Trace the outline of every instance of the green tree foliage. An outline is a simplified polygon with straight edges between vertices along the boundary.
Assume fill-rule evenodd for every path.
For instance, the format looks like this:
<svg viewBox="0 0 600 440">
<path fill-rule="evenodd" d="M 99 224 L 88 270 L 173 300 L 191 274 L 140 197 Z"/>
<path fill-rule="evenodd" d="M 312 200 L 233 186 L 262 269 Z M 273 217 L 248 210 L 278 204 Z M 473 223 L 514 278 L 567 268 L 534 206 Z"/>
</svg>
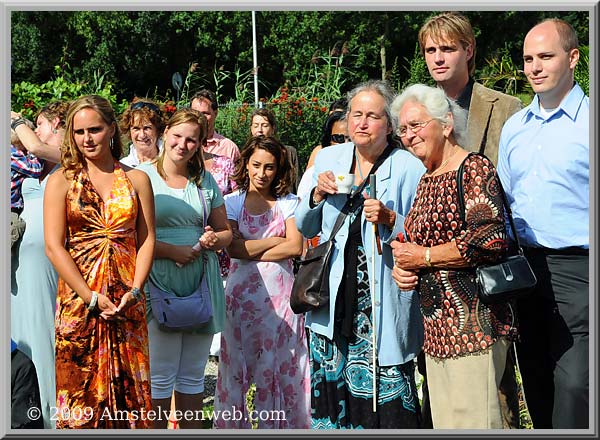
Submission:
<svg viewBox="0 0 600 440">
<path fill-rule="evenodd" d="M 174 96 L 170 78 L 176 70 L 184 76 L 194 64 L 199 76 L 206 78 L 208 87 L 215 87 L 213 74 L 215 70 L 230 72 L 252 70 L 252 11 L 14 11 L 11 15 L 12 57 L 11 74 L 14 83 L 25 81 L 41 84 L 50 80 L 53 74 L 53 66 L 69 64 L 77 76 L 88 77 L 100 70 L 115 88 L 116 93 L 129 100 L 135 95 Z M 262 81 L 260 96 L 271 96 L 286 83 L 297 84 L 305 79 L 309 70 L 324 63 L 324 57 L 343 55 L 345 81 L 342 93 L 363 79 L 386 77 L 396 84 L 403 84 L 417 73 L 418 59 L 414 53 L 418 30 L 427 17 L 440 11 L 256 11 L 259 74 Z M 578 31 L 582 45 L 588 44 L 588 13 L 580 11 L 466 11 L 477 33 L 477 64 L 481 69 L 486 60 L 501 56 L 500 51 L 505 50 L 516 65 L 520 65 L 522 39 L 528 29 L 539 20 L 551 16 L 559 16 L 568 19 Z M 222 84 L 222 96 L 229 98 L 237 93 L 231 84 Z M 381 61 L 385 54 L 385 70 Z"/>
</svg>

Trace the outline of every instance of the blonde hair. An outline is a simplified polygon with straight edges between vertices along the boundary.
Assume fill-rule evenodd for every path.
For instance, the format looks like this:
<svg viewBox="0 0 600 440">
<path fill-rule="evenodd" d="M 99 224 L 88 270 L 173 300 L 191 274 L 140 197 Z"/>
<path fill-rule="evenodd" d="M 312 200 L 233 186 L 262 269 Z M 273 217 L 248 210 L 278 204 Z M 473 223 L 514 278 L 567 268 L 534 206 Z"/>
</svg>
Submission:
<svg viewBox="0 0 600 440">
<path fill-rule="evenodd" d="M 465 50 L 469 45 L 472 47 L 472 56 L 468 61 L 468 67 L 469 75 L 473 76 L 475 69 L 475 63 L 476 45 L 474 33 L 471 25 L 468 19 L 462 14 L 455 12 L 446 12 L 430 18 L 421 28 L 418 34 L 418 38 L 421 54 L 425 56 L 425 47 L 428 36 L 436 43 L 444 39 L 457 40 Z"/>
<path fill-rule="evenodd" d="M 200 128 L 197 150 L 188 162 L 189 177 L 197 186 L 201 185 L 205 170 L 203 152 L 203 148 L 206 142 L 207 137 L 208 125 L 206 117 L 199 111 L 189 108 L 183 108 L 176 111 L 166 123 L 165 132 L 175 126 L 186 123 L 197 124 Z M 163 164 L 167 148 L 165 146 L 156 161 L 157 169 L 159 174 L 163 179 L 167 179 Z"/>
</svg>

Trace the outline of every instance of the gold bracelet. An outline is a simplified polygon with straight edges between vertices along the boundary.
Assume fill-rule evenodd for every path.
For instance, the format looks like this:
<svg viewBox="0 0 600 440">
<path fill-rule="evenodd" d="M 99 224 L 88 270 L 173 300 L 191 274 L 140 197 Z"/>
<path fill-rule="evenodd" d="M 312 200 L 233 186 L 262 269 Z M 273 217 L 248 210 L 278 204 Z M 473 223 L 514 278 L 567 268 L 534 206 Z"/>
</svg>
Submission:
<svg viewBox="0 0 600 440">
<path fill-rule="evenodd" d="M 424 260 L 426 266 L 428 267 L 432 267 L 431 259 L 430 254 L 430 247 L 426 248 Z"/>
</svg>

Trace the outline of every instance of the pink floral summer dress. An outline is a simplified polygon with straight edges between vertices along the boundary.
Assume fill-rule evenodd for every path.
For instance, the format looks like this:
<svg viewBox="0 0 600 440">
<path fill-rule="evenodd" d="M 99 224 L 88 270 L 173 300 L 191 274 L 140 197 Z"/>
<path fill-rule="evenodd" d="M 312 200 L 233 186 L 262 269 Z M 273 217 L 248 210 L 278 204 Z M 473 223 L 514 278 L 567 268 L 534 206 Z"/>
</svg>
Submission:
<svg viewBox="0 0 600 440">
<path fill-rule="evenodd" d="M 288 304 L 294 277 L 291 259 L 269 262 L 236 259 L 232 258 L 226 289 L 226 325 L 222 332 L 221 347 L 215 405 L 215 411 L 241 411 L 239 420 L 218 418 L 215 422 L 215 428 L 251 428 L 251 418 L 258 419 L 258 428 L 286 429 L 299 429 L 310 428 L 310 383 L 307 346 L 303 315 L 295 315 Z M 285 220 L 281 205 L 281 199 L 268 211 L 259 215 L 250 215 L 242 204 L 246 194 L 233 193 L 226 202 L 237 199 L 239 208 L 233 209 L 227 204 L 229 219 L 237 220 L 239 232 L 247 239 L 258 239 L 275 236 L 285 237 Z M 247 391 L 253 382 L 256 386 L 254 402 L 255 414 L 248 414 L 245 405 Z M 289 196 L 286 202 L 291 213 L 297 202 L 295 196 Z"/>
</svg>

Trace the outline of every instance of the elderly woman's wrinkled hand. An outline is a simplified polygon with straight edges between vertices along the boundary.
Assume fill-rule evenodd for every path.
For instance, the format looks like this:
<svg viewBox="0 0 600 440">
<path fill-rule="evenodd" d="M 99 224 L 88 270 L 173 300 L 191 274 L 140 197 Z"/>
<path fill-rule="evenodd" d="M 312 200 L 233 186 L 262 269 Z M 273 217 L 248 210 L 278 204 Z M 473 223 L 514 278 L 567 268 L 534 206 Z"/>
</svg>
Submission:
<svg viewBox="0 0 600 440">
<path fill-rule="evenodd" d="M 363 209 L 365 216 L 366 220 L 372 223 L 385 225 L 392 229 L 394 225 L 396 217 L 396 213 L 392 210 L 387 208 L 382 202 L 376 199 L 372 199 L 366 198 L 364 202 Z"/>
<path fill-rule="evenodd" d="M 336 182 L 334 173 L 331 171 L 326 171 L 319 174 L 316 187 L 313 196 L 314 202 L 319 202 L 324 199 L 330 194 L 337 194 L 338 190 Z"/>
<path fill-rule="evenodd" d="M 405 270 L 415 270 L 424 267 L 425 255 L 425 248 L 413 243 L 406 243 L 395 241 L 391 243 L 395 265 L 396 266 Z"/>
<path fill-rule="evenodd" d="M 417 271 L 405 270 L 395 265 L 392 271 L 392 277 L 394 281 L 400 289 L 406 291 L 415 290 L 417 286 L 419 277 Z"/>
</svg>

